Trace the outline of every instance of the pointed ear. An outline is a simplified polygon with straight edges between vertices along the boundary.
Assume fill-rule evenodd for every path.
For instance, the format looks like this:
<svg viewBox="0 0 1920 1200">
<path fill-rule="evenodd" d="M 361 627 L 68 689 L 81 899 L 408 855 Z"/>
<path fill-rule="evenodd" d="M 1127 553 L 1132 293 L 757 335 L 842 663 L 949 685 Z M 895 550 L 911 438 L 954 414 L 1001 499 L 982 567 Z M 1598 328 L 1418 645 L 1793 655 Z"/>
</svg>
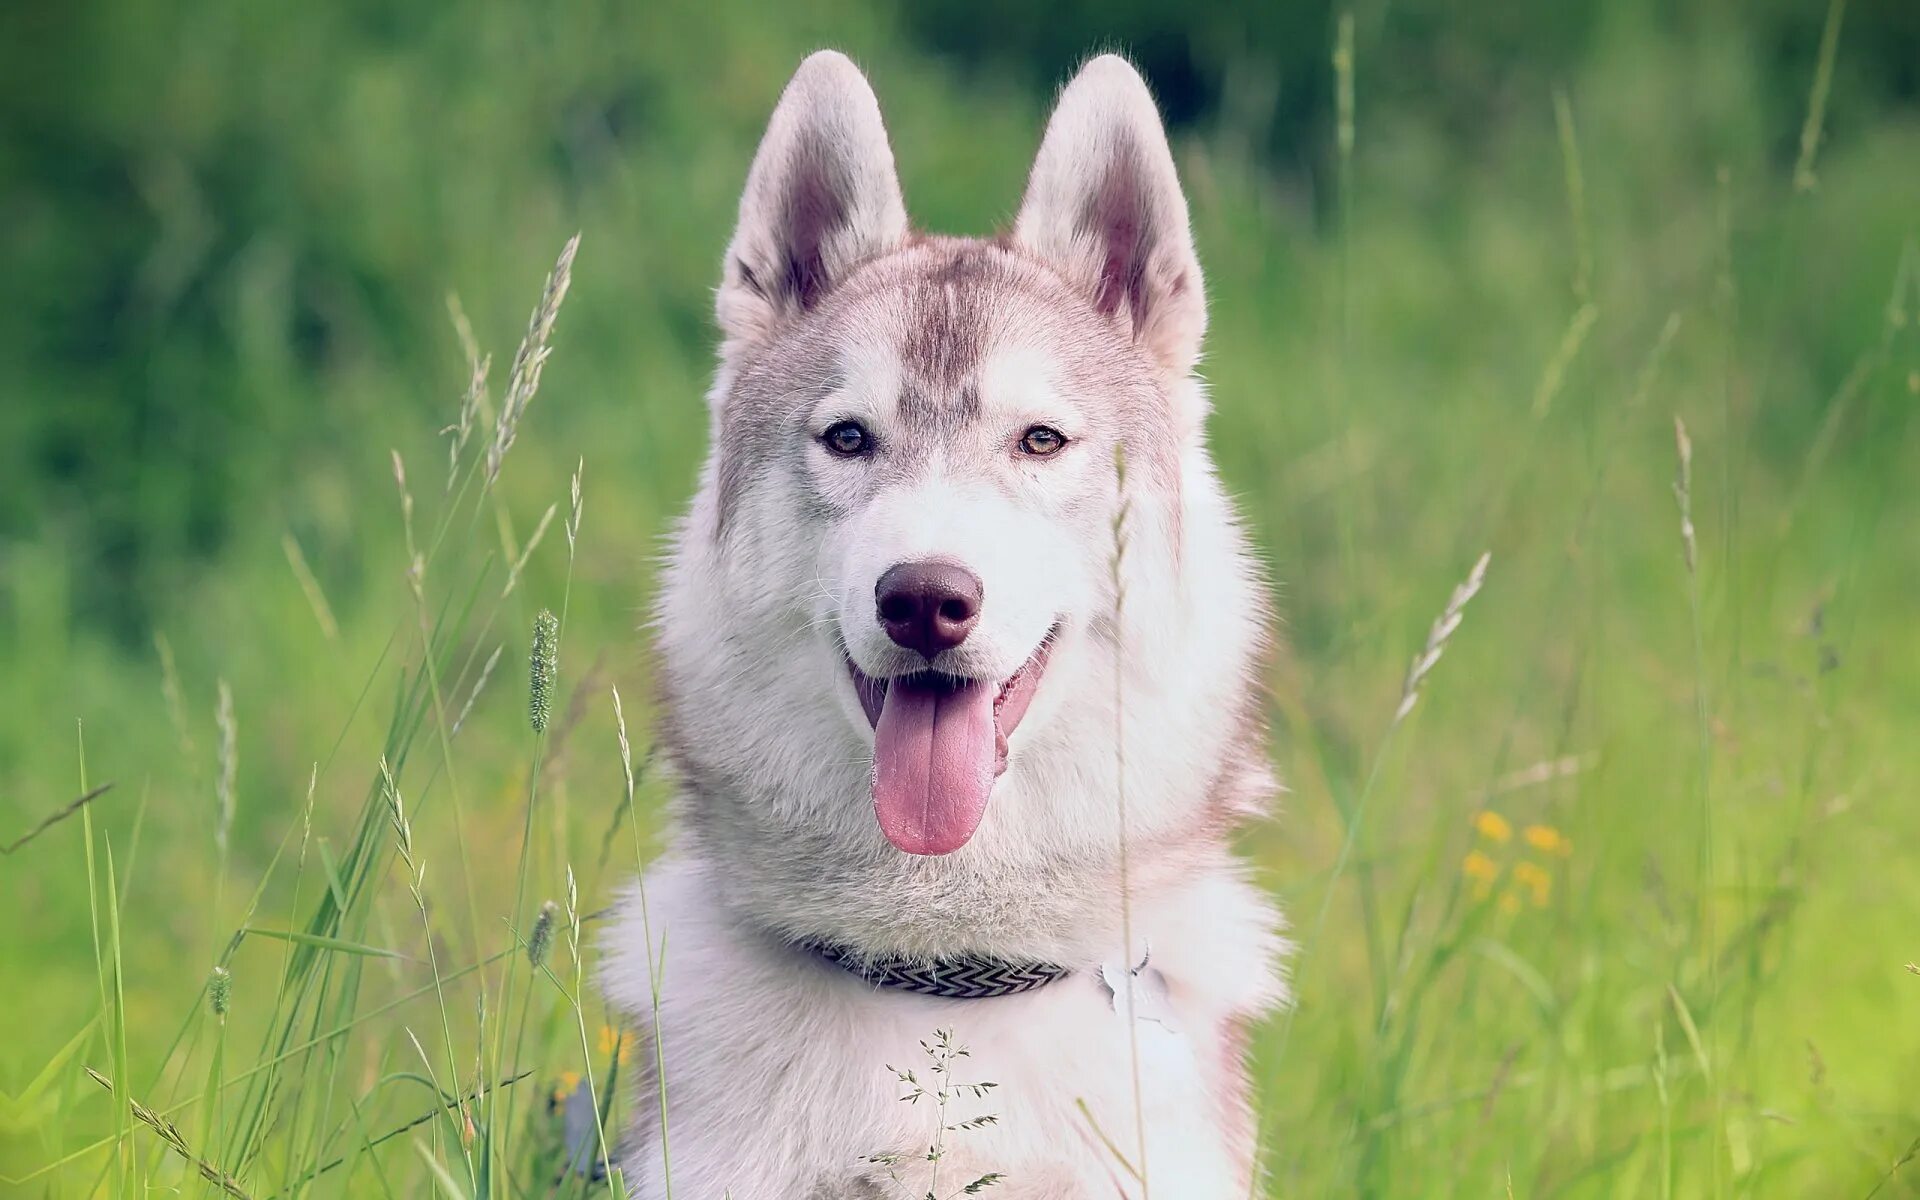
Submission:
<svg viewBox="0 0 1920 1200">
<path fill-rule="evenodd" d="M 1110 53 L 1089 61 L 1062 92 L 1034 164 L 1015 228 L 1015 240 L 1050 263 L 1170 372 L 1184 376 L 1197 360 L 1206 319 L 1202 280 L 1189 229 L 1187 208 L 1157 109 L 1143 79 L 1127 61 Z"/>
<path fill-rule="evenodd" d="M 890 148 L 875 95 L 857 67 L 841 53 L 820 50 L 805 60 L 787 85 L 756 154 L 741 201 L 738 225 L 727 254 L 717 301 L 717 317 L 729 341 L 753 341 L 766 336 L 780 321 L 815 306 L 863 260 L 897 246 L 907 234 L 907 220 Z"/>
</svg>

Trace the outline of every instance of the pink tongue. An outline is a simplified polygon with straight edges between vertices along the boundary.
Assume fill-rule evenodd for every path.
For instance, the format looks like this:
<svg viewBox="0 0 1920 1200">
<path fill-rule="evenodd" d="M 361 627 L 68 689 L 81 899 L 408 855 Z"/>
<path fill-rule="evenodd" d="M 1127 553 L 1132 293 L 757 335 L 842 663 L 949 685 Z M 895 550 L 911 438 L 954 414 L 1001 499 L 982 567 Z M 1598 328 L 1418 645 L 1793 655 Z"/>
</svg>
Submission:
<svg viewBox="0 0 1920 1200">
<path fill-rule="evenodd" d="M 996 773 L 996 733 L 993 707 L 996 690 L 990 683 L 937 684 L 902 677 L 889 682 L 875 733 L 873 795 L 877 819 L 888 841 L 907 854 L 942 855 L 956 851 L 969 840 L 981 820 Z"/>
</svg>

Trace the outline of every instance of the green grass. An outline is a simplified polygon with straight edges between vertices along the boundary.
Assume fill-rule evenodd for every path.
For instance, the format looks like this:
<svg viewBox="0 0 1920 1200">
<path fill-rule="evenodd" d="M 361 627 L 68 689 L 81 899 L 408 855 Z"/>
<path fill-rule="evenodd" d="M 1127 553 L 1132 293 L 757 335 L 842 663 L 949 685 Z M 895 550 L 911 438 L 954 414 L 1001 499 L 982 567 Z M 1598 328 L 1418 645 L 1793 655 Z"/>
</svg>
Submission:
<svg viewBox="0 0 1920 1200">
<path fill-rule="evenodd" d="M 650 770 L 644 614 L 658 540 L 689 491 L 705 436 L 711 286 L 751 147 L 785 73 L 814 44 L 848 45 L 874 74 L 916 218 L 934 228 L 982 232 L 1011 211 L 1048 97 L 1015 73 L 948 60 L 877 5 L 778 17 L 730 0 L 698 7 L 586 6 L 563 18 L 497 5 L 390 22 L 209 3 L 162 23 L 129 11 L 84 27 L 87 60 L 127 64 L 72 100 L 76 165 L 121 139 L 151 218 L 111 317 L 84 281 L 121 226 L 27 205 L 39 325 L 66 335 L 99 321 L 111 355 L 27 358 L 5 424 L 93 413 L 90 439 L 118 446 L 116 396 L 146 396 L 131 452 L 80 486 L 43 464 L 21 529 L 0 535 L 0 844 L 105 782 L 112 787 L 0 859 L 0 1170 L 22 1195 L 214 1194 L 225 1177 L 248 1196 L 546 1195 L 568 1154 L 550 1097 L 584 1078 L 611 1128 L 653 1117 L 657 1096 L 630 1105 L 592 980 L 595 915 L 661 844 L 665 784 Z M 1594 16 L 1542 59 L 1462 21 L 1446 42 L 1512 85 L 1461 113 L 1441 57 L 1409 59 L 1394 15 L 1361 10 L 1299 54 L 1327 84 L 1297 162 L 1275 152 L 1249 64 L 1239 94 L 1175 137 L 1209 281 L 1215 452 L 1280 586 L 1281 645 L 1269 668 L 1274 758 L 1291 791 L 1243 848 L 1293 918 L 1300 1007 L 1255 1031 L 1263 1138 L 1275 1196 L 1920 1196 L 1920 974 L 1920 805 L 1920 648 L 1911 617 L 1920 582 L 1920 121 L 1849 71 L 1878 27 L 1805 22 L 1785 70 L 1758 28 L 1705 9 L 1679 21 L 1624 5 Z M 453 290 L 489 352 L 497 407 L 542 277 L 576 228 L 584 237 L 547 371 L 494 487 L 486 487 L 484 413 L 450 481 L 444 439 L 472 370 L 446 310 Z M 1403 716 L 1409 662 L 1483 550 L 1486 578 Z M 528 724 L 528 644 L 540 609 L 559 615 L 557 675 L 545 730 Z M 125 519 L 147 539 L 124 572 L 88 539 Z M 544 901 L 557 903 L 548 956 L 535 965 L 525 945 Z M 230 1009 L 209 1006 L 213 967 L 232 971 Z M 1676 417 L 1692 447 L 1683 502 Z"/>
</svg>

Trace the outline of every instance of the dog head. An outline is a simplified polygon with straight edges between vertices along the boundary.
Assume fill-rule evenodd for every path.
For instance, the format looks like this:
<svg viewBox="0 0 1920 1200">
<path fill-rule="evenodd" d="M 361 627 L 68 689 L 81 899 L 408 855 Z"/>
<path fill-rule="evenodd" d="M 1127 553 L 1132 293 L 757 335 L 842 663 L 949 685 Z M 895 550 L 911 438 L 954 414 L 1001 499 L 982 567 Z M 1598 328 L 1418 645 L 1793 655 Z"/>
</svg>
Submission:
<svg viewBox="0 0 1920 1200">
<path fill-rule="evenodd" d="M 697 500 L 675 541 L 659 622 L 669 724 L 695 827 L 721 820 L 879 854 L 968 857 L 1042 845 L 1065 850 L 1113 842 L 1112 802 L 1124 761 L 1137 821 L 1150 830 L 1193 815 L 1244 729 L 1248 675 L 1265 608 L 1203 448 L 1204 396 L 1191 376 L 1206 321 L 1202 282 L 1173 161 L 1152 99 L 1134 68 L 1112 55 L 1092 60 L 1060 95 L 1012 230 L 991 241 L 934 237 L 911 232 L 878 104 L 864 77 L 844 56 L 824 51 L 806 59 L 782 96 L 750 172 L 716 302 L 725 340 L 711 400 L 711 447 Z"/>
</svg>

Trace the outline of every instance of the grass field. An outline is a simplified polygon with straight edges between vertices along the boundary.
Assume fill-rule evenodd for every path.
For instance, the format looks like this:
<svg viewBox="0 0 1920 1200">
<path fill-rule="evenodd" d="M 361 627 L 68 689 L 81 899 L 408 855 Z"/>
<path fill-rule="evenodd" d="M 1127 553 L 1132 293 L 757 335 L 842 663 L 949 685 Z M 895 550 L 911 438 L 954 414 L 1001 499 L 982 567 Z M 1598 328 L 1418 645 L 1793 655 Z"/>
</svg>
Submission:
<svg viewBox="0 0 1920 1200">
<path fill-rule="evenodd" d="M 750 151 L 779 87 L 805 50 L 835 43 L 871 68 L 919 223 L 983 233 L 1011 213 L 1049 98 L 1044 81 L 963 53 L 878 4 L 771 13 L 737 0 L 696 5 L 275 10 L 211 0 L 168 15 L 122 6 L 15 24 L 5 164 L 56 163 L 12 204 L 7 257 L 27 299 L 4 321 L 0 535 L 0 843 L 112 785 L 0 858 L 0 1189 L 6 1195 L 596 1196 L 611 1189 L 568 1173 L 564 1095 L 588 1084 L 612 1131 L 633 1118 L 621 1061 L 651 1050 L 604 1015 L 593 986 L 595 915 L 661 844 L 667 787 L 651 768 L 645 613 L 659 539 L 689 491 L 704 442 L 711 289 Z M 1920 1196 L 1920 634 L 1920 111 L 1861 63 L 1914 33 L 1898 7 L 1832 5 L 1762 29 L 1716 7 L 1598 6 L 1540 46 L 1443 5 L 1329 15 L 1281 70 L 1248 53 L 1174 139 L 1209 280 L 1214 451 L 1280 587 L 1282 647 L 1269 669 L 1274 758 L 1290 792 L 1243 847 L 1293 919 L 1298 1006 L 1258 1031 L 1254 1051 L 1271 1196 Z M 491 487 L 488 448 L 533 359 L 515 356 L 556 255 L 582 234 L 542 377 Z M 1402 718 L 1407 667 L 1482 551 L 1486 579 Z M 557 672 L 543 732 L 529 718 L 531 644 L 540 611 L 557 614 Z M 462 320 L 492 365 L 465 444 L 456 432 L 471 373 Z M 612 690 L 623 697 L 633 772 L 625 771 Z M 548 900 L 545 954 L 527 949 Z M 1076 46 L 1125 37 L 1093 23 Z"/>
</svg>

